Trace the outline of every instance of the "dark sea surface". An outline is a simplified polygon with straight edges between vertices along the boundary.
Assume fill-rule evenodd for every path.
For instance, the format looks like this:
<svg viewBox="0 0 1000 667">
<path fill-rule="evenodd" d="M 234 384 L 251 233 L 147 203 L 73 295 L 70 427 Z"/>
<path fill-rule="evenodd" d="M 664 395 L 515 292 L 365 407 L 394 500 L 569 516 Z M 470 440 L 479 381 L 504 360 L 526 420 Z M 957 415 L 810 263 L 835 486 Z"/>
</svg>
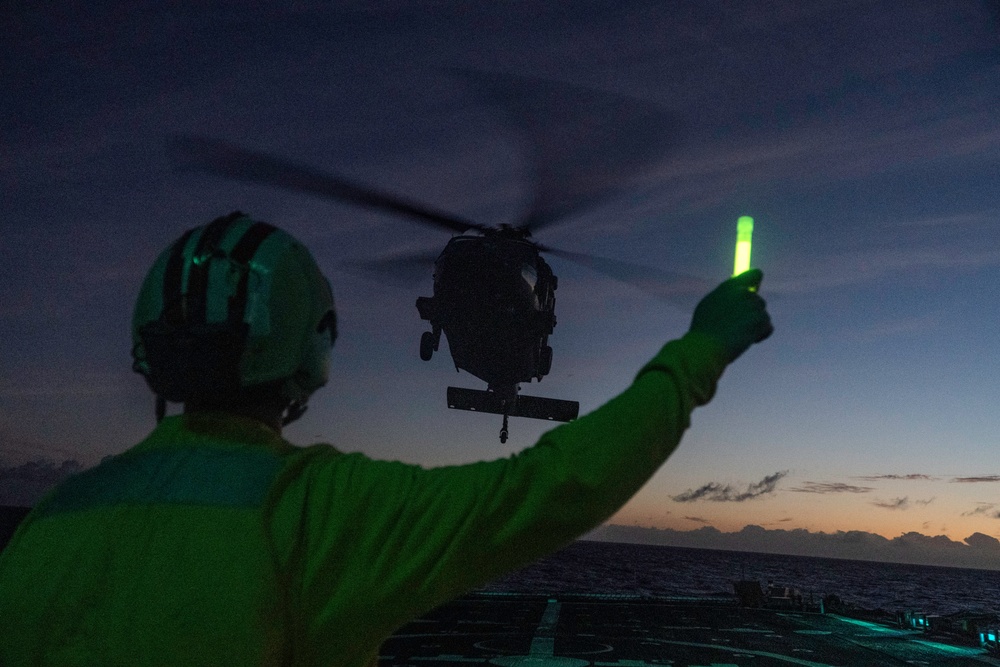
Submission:
<svg viewBox="0 0 1000 667">
<path fill-rule="evenodd" d="M 798 588 L 806 600 L 835 595 L 848 605 L 868 610 L 917 611 L 933 614 L 946 614 L 961 611 L 1000 613 L 1000 571 L 993 571 L 770 554 L 589 541 L 578 542 L 522 570 L 503 577 L 483 589 L 487 591 L 542 594 L 623 594 L 654 598 L 682 596 L 732 597 L 734 593 L 732 582 L 740 579 L 757 580 L 764 589 L 770 583 Z"/>
</svg>

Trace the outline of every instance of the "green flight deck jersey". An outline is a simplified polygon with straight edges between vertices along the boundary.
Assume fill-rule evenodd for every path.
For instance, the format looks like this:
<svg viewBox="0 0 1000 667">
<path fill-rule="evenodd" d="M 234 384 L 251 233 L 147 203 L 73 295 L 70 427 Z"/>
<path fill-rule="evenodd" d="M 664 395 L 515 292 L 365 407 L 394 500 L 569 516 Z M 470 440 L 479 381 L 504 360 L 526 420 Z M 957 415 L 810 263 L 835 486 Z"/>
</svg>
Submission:
<svg viewBox="0 0 1000 667">
<path fill-rule="evenodd" d="M 535 445 L 505 459 L 432 469 L 342 452 L 328 445 L 294 446 L 257 421 L 220 413 L 197 413 L 165 418 L 142 443 L 64 482 L 33 509 L 0 557 L 0 666 L 56 666 L 360 666 L 376 664 L 380 643 L 404 623 L 455 597 L 557 549 L 605 521 L 638 491 L 677 446 L 693 409 L 709 400 L 727 362 L 722 345 L 704 334 L 690 333 L 664 347 L 624 392 L 590 414 L 546 432 Z"/>
</svg>

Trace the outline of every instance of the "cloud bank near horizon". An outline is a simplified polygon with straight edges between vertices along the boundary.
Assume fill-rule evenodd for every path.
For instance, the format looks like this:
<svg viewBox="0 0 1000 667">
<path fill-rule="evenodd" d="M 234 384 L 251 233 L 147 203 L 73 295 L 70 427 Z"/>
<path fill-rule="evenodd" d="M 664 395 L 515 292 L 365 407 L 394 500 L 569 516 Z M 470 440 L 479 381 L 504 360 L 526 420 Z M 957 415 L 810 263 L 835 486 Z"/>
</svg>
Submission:
<svg viewBox="0 0 1000 667">
<path fill-rule="evenodd" d="M 770 529 L 751 524 L 736 532 L 724 532 L 710 526 L 684 531 L 612 524 L 606 524 L 585 535 L 582 539 L 600 541 L 646 544 L 693 548 L 770 553 L 816 557 L 995 570 L 1000 570 L 1000 540 L 977 531 L 959 543 L 943 535 L 931 536 L 911 531 L 890 539 L 877 534 L 861 531 L 814 532 L 804 529 Z"/>
<path fill-rule="evenodd" d="M 39 458 L 20 465 L 8 466 L 0 464 L 0 506 L 31 507 L 56 485 L 71 475 L 81 472 L 85 468 L 80 462 L 72 459 L 59 462 L 46 458 Z"/>
</svg>

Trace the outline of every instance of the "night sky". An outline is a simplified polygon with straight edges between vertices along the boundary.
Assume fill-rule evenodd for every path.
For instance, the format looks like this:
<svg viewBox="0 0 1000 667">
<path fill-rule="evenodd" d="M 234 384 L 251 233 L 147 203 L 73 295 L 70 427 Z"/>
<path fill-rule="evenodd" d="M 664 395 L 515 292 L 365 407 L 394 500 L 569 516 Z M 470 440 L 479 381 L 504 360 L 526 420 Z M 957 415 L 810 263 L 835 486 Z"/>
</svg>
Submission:
<svg viewBox="0 0 1000 667">
<path fill-rule="evenodd" d="M 777 331 L 728 369 L 710 406 L 699 409 L 679 450 L 612 523 L 657 529 L 739 531 L 748 525 L 808 533 L 945 536 L 934 544 L 981 554 L 984 567 L 1000 564 L 1000 533 L 1000 277 L 1000 9 L 988 1 L 791 3 L 779 1 L 599 2 L 295 2 L 282 9 L 220 3 L 209 13 L 198 3 L 6 3 L 0 11 L 0 342 L 0 504 L 30 502 L 48 478 L 129 448 L 154 426 L 152 395 L 131 368 L 129 322 L 140 281 L 158 253 L 186 229 L 236 209 L 284 228 L 308 245 L 333 284 L 341 326 L 329 385 L 314 396 L 307 414 L 284 433 L 294 443 L 330 442 L 340 449 L 434 466 L 502 457 L 531 445 L 552 424 L 512 418 L 510 441 L 499 444 L 500 417 L 446 409 L 446 386 L 483 387 L 451 364 L 446 344 L 430 363 L 419 360 L 417 296 L 431 296 L 431 264 L 404 280 L 359 269 L 359 262 L 443 249 L 450 233 L 310 195 L 191 170 L 170 149 L 171 137 L 200 136 L 287 159 L 486 224 L 516 223 L 530 207 L 551 161 L 594 189 L 572 193 L 584 205 L 536 235 L 541 243 L 656 268 L 713 286 L 731 273 L 736 217 L 755 216 L 754 257 Z M 552 374 L 521 388 L 524 393 L 577 401 L 586 412 L 620 392 L 663 343 L 684 333 L 697 297 L 682 290 L 668 300 L 553 256 L 559 281 Z M 485 94 L 482 82 L 499 76 L 533 99 L 534 135 L 511 112 L 513 95 Z"/>
</svg>

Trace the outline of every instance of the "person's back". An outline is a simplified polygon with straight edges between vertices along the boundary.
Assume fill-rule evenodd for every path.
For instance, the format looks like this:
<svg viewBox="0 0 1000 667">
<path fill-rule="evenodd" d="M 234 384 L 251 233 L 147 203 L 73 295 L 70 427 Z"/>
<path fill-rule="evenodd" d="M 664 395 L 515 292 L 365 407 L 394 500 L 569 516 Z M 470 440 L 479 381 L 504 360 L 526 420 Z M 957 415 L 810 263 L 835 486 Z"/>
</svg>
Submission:
<svg viewBox="0 0 1000 667">
<path fill-rule="evenodd" d="M 8 597 L 0 606 L 9 638 L 2 654 L 9 664 L 122 665 L 158 664 L 216 665 L 217 655 L 226 655 L 228 664 L 284 664 L 283 655 L 266 656 L 267 651 L 282 651 L 280 637 L 286 630 L 280 602 L 282 587 L 274 563 L 273 537 L 267 534 L 266 498 L 286 447 L 266 429 L 249 421 L 238 430 L 229 418 L 202 430 L 181 416 L 167 419 L 147 441 L 69 480 L 34 509 L 27 529 L 19 531 L 5 553 L 0 571 L 0 590 L 31 594 L 28 600 Z M 274 630 L 277 642 L 260 641 L 260 631 Z M 242 443 L 267 441 L 274 453 Z M 220 425 L 234 438 L 228 442 L 220 437 Z"/>
<path fill-rule="evenodd" d="M 403 623 L 441 603 L 558 548 L 605 520 L 635 493 L 677 445 L 693 408 L 708 401 L 726 364 L 771 330 L 761 299 L 748 289 L 760 283 L 759 271 L 726 282 L 700 304 L 688 335 L 665 346 L 624 393 L 594 412 L 546 433 L 538 444 L 508 459 L 433 469 L 342 453 L 328 445 L 297 448 L 280 437 L 281 422 L 300 413 L 309 394 L 326 381 L 325 355 L 336 335 L 332 296 L 308 255 L 287 236 L 235 214 L 188 234 L 161 255 L 141 293 L 134 326 L 137 365 L 159 397 L 184 401 L 186 414 L 165 418 L 144 442 L 63 483 L 33 510 L 0 558 L 0 665 L 96 665 L 361 665 L 375 662 L 380 642 Z M 233 335 L 240 344 L 236 369 L 210 358 Z M 272 273 L 271 293 L 254 293 L 254 260 Z M 202 386 L 190 359 L 221 364 Z M 298 296 L 303 306 L 266 307 L 290 294 Z M 268 353 L 276 332 L 285 349 Z M 208 349 L 193 341 L 201 334 L 209 339 Z"/>
</svg>

